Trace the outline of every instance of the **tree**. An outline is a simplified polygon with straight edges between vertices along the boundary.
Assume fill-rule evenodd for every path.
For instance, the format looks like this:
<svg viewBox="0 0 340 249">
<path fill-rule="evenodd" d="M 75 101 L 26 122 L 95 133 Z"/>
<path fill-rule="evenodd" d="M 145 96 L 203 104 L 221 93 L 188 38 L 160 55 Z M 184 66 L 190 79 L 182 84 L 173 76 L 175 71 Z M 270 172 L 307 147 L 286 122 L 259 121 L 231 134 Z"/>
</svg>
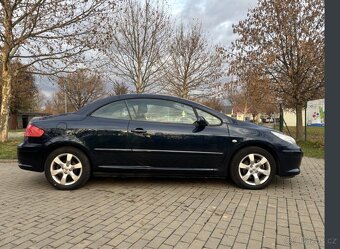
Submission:
<svg viewBox="0 0 340 249">
<path fill-rule="evenodd" d="M 111 68 L 114 68 L 114 74 L 128 83 L 134 85 L 136 93 L 141 93 L 151 89 L 161 78 L 161 69 L 164 62 L 164 57 L 169 36 L 169 19 L 162 7 L 158 5 L 155 7 L 151 6 L 151 1 L 147 0 L 143 3 L 131 0 L 127 0 L 123 5 L 123 11 L 119 12 L 115 21 L 117 24 L 113 38 L 108 41 L 105 52 L 109 59 Z"/>
<path fill-rule="evenodd" d="M 38 112 L 44 112 L 46 102 L 46 98 L 45 94 L 41 91 L 40 92 L 37 86 L 37 93 L 34 97 L 34 106 L 32 108 L 33 111 Z"/>
<path fill-rule="evenodd" d="M 208 41 L 202 32 L 201 26 L 196 23 L 186 30 L 182 23 L 170 43 L 169 50 L 170 57 L 168 61 L 164 66 L 165 74 L 164 81 L 166 90 L 170 93 L 183 98 L 190 98 L 194 92 L 199 95 L 207 95 L 212 94 L 212 85 L 217 82 L 222 75 L 223 55 L 223 51 L 216 47 L 209 46 Z"/>
<path fill-rule="evenodd" d="M 12 78 L 13 87 L 12 96 L 10 103 L 10 113 L 24 112 L 35 111 L 37 104 L 38 94 L 39 94 L 33 75 L 27 72 L 20 72 L 16 76 Z"/>
<path fill-rule="evenodd" d="M 127 85 L 123 82 L 122 82 L 117 81 L 113 83 L 113 86 L 112 91 L 113 95 L 120 95 L 127 94 L 129 91 L 129 89 Z"/>
<path fill-rule="evenodd" d="M 258 114 L 262 113 L 271 114 L 276 111 L 277 107 L 276 100 L 274 95 L 270 87 L 270 83 L 268 78 L 260 75 L 254 71 L 247 71 L 239 69 L 237 78 L 229 82 L 226 86 L 228 98 L 235 108 L 239 110 L 245 115 L 251 113 L 255 121 Z"/>
<path fill-rule="evenodd" d="M 38 101 L 39 93 L 35 81 L 34 77 L 32 73 L 28 71 L 24 72 L 20 72 L 15 75 L 12 75 L 12 97 L 9 105 L 10 113 L 26 112 L 35 111 L 38 109 Z M 14 68 L 21 67 L 23 66 L 22 63 L 17 62 L 13 62 L 11 66 Z M 0 103 L 2 100 L 2 94 L 0 91 Z M 2 78 L 0 78 L 0 86 L 2 86 Z M 2 70 L 0 66 L 0 76 Z"/>
<path fill-rule="evenodd" d="M 214 97 L 213 98 L 209 98 L 203 101 L 202 103 L 207 106 L 218 111 L 223 112 L 225 110 L 225 106 L 222 101 L 221 99 Z"/>
<path fill-rule="evenodd" d="M 296 125 L 297 129 L 296 136 L 297 140 L 302 139 L 303 132 L 302 119 L 302 109 L 307 101 L 313 99 L 323 97 L 324 91 L 324 2 L 320 0 L 259 0 L 258 6 L 248 12 L 246 19 L 233 26 L 234 32 L 238 34 L 239 38 L 231 45 L 229 52 L 229 61 L 232 74 L 236 74 L 241 69 L 254 70 L 267 77 L 270 81 L 270 85 L 278 100 L 287 107 L 296 109 Z"/>
<path fill-rule="evenodd" d="M 75 72 L 67 75 L 63 77 L 58 80 L 58 84 L 60 91 L 66 94 L 68 100 L 76 111 L 88 103 L 93 101 L 105 95 L 105 86 L 103 81 L 98 74 L 92 73 L 87 70 L 83 69 L 79 69 Z"/>
<path fill-rule="evenodd" d="M 48 114 L 53 114 L 53 115 L 65 113 L 65 105 L 68 112 L 72 112 L 75 111 L 75 110 L 68 97 L 66 95 L 66 104 L 65 101 L 65 93 L 59 90 L 57 92 L 53 93 L 51 97 L 50 98 L 46 100 L 44 112 Z"/>
<path fill-rule="evenodd" d="M 2 66 L 2 99 L 0 113 L 0 140 L 3 141 L 7 140 L 8 132 L 8 122 L 10 101 L 12 94 L 12 80 L 15 75 L 30 68 L 35 73 L 46 74 L 50 75 L 60 72 L 71 70 L 72 66 L 75 67 L 81 62 L 91 59 L 90 55 L 85 56 L 85 52 L 89 51 L 99 44 L 103 38 L 100 34 L 110 35 L 112 32 L 109 27 L 109 22 L 107 21 L 112 15 L 115 3 L 111 0 L 83 0 L 79 1 L 59 0 L 29 0 L 25 1 L 15 0 L 4 0 L 0 2 L 0 43 Z M 23 67 L 13 68 L 11 62 L 16 59 L 23 63 Z"/>
</svg>

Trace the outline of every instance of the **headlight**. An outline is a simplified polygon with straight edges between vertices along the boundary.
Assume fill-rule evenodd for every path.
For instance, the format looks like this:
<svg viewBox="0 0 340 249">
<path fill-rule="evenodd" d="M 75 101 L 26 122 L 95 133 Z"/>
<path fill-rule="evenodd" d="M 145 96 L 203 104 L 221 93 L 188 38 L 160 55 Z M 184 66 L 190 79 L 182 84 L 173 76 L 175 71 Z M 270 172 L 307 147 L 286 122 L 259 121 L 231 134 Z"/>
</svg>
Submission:
<svg viewBox="0 0 340 249">
<path fill-rule="evenodd" d="M 271 131 L 271 133 L 283 140 L 292 144 L 296 144 L 296 143 L 295 139 L 290 136 L 277 132 L 273 131 Z"/>
</svg>

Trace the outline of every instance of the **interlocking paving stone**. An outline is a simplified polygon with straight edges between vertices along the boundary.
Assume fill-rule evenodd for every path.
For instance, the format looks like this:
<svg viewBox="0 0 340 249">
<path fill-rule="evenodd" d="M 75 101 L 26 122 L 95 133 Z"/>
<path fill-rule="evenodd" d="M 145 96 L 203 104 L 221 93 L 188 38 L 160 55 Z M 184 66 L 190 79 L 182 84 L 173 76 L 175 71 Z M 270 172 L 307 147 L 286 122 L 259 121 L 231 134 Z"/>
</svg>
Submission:
<svg viewBox="0 0 340 249">
<path fill-rule="evenodd" d="M 303 158 L 300 175 L 291 179 L 276 177 L 268 188 L 258 191 L 242 190 L 233 185 L 230 180 L 200 179 L 121 178 L 95 178 L 82 188 L 75 191 L 57 191 L 48 184 L 43 174 L 21 170 L 12 162 L 0 162 L 1 179 L 0 184 L 0 248 L 165 248 L 314 248 L 324 248 L 324 161 L 319 159 Z"/>
</svg>

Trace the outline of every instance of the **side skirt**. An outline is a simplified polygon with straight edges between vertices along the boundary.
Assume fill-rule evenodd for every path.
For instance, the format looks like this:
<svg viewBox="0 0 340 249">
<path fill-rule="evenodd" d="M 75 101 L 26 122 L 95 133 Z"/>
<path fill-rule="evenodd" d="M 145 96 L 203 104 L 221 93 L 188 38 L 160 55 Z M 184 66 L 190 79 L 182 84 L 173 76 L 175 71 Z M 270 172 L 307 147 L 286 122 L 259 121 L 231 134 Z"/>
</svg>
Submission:
<svg viewBox="0 0 340 249">
<path fill-rule="evenodd" d="M 161 167 L 139 166 L 98 166 L 96 170 L 92 172 L 94 176 L 123 176 L 130 177 L 128 176 L 137 177 L 169 177 L 190 178 L 196 177 L 203 178 L 225 178 L 218 169 L 204 168 L 167 168 Z"/>
</svg>

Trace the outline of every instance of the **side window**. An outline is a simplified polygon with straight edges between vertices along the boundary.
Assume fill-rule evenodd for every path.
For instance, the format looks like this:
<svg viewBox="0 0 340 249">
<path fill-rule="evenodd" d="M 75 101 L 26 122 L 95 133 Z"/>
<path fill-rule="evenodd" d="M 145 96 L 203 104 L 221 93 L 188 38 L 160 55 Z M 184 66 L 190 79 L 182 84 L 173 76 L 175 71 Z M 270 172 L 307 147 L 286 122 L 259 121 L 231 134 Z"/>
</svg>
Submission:
<svg viewBox="0 0 340 249">
<path fill-rule="evenodd" d="M 128 111 L 124 102 L 125 101 L 118 101 L 106 105 L 98 109 L 91 114 L 91 116 L 96 117 L 114 119 L 119 119 L 128 120 L 130 119 Z"/>
<path fill-rule="evenodd" d="M 196 116 L 192 107 L 176 102 L 172 101 L 156 99 L 132 99 L 126 101 L 132 118 L 134 120 L 141 120 L 155 122 L 173 123 L 186 124 L 193 124 L 196 120 Z"/>
<path fill-rule="evenodd" d="M 196 109 L 198 116 L 203 116 L 209 124 L 210 125 L 219 125 L 221 124 L 221 120 L 213 115 L 199 109 Z"/>
</svg>

